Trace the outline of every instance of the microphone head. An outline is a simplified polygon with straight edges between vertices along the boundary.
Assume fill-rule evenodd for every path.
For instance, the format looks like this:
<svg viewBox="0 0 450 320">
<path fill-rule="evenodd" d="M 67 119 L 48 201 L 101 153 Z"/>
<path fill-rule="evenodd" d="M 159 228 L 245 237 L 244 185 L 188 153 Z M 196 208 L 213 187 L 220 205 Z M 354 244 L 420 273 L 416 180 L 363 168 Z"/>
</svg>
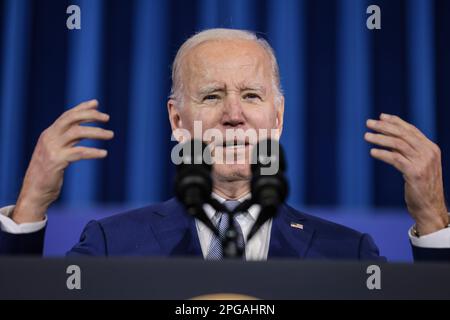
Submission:
<svg viewBox="0 0 450 320">
<path fill-rule="evenodd" d="M 259 141 L 255 146 L 253 150 L 251 166 L 253 176 L 254 175 L 276 175 L 280 173 L 283 174 L 286 169 L 286 165 L 285 160 L 284 151 L 282 147 L 277 140 L 271 139 L 265 139 Z"/>
<path fill-rule="evenodd" d="M 211 172 L 212 168 L 210 159 L 211 153 L 210 153 L 207 145 L 200 140 L 190 140 L 181 145 L 181 163 L 177 165 L 177 171 L 175 181 L 175 193 L 177 197 L 186 207 L 191 214 L 191 209 L 200 207 L 209 200 L 212 190 L 212 185 Z"/>
<path fill-rule="evenodd" d="M 254 147 L 251 168 L 252 174 L 251 189 L 253 199 L 263 207 L 269 207 L 276 208 L 286 199 L 288 192 L 288 185 L 284 173 L 286 166 L 284 152 L 281 146 L 277 140 L 269 139 L 265 139 L 258 142 L 258 144 Z"/>
</svg>

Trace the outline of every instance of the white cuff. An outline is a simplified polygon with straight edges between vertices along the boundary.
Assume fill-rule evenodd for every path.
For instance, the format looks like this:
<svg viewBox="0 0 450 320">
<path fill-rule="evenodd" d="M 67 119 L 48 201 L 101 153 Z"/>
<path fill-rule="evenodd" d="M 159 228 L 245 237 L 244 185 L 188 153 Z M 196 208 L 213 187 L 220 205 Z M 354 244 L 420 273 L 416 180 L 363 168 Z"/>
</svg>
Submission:
<svg viewBox="0 0 450 320">
<path fill-rule="evenodd" d="M 0 230 L 7 233 L 16 234 L 24 234 L 36 232 L 42 229 L 46 226 L 47 220 L 47 216 L 45 216 L 44 220 L 38 222 L 18 224 L 9 217 L 13 211 L 16 206 L 12 205 L 0 208 Z"/>
<path fill-rule="evenodd" d="M 450 225 L 446 228 L 433 233 L 418 237 L 414 235 L 411 227 L 408 233 L 412 244 L 417 247 L 426 248 L 445 249 L 443 248 L 450 249 Z"/>
</svg>

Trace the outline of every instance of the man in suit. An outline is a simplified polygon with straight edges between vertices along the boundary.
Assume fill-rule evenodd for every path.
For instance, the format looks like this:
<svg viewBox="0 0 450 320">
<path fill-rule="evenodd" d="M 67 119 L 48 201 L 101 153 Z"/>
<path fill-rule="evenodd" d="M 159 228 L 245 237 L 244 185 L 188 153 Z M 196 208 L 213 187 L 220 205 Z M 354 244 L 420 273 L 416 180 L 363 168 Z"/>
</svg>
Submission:
<svg viewBox="0 0 450 320">
<path fill-rule="evenodd" d="M 227 130 L 267 129 L 275 131 L 280 137 L 283 127 L 284 99 L 281 88 L 277 62 L 270 44 L 249 32 L 227 29 L 210 29 L 189 38 L 179 50 L 173 64 L 172 91 L 167 104 L 172 131 L 183 130 L 194 134 L 194 121 L 200 121 L 204 129 L 214 129 L 223 133 Z M 1 210 L 0 254 L 42 254 L 47 208 L 57 199 L 62 186 L 64 170 L 70 163 L 84 159 L 106 158 L 106 150 L 77 146 L 81 139 L 112 139 L 113 131 L 79 125 L 88 122 L 107 122 L 110 116 L 96 110 L 98 103 L 94 100 L 83 103 L 66 112 L 42 133 L 29 165 L 17 203 Z M 409 232 L 414 254 L 416 260 L 450 260 L 450 235 L 448 211 L 445 204 L 439 148 L 425 137 L 419 130 L 396 116 L 382 114 L 379 120 L 368 120 L 366 125 L 376 133 L 366 133 L 365 140 L 384 148 L 371 150 L 371 156 L 392 165 L 402 172 L 405 180 L 405 197 L 408 209 L 416 224 Z M 152 205 L 88 224 L 82 234 L 79 242 L 69 251 L 68 255 L 93 255 L 202 256 L 207 259 L 222 257 L 217 248 L 218 239 L 205 225 L 187 214 L 181 204 L 175 198 L 166 202 Z M 277 216 L 264 224 L 255 236 L 245 244 L 245 257 L 249 260 L 263 260 L 276 257 L 286 257 L 324 259 L 383 260 L 370 236 L 300 212 L 284 204 L 279 209 Z M 239 164 L 215 164 L 213 170 L 213 197 L 230 207 L 250 196 L 250 165 L 246 162 Z M 255 205 L 236 217 L 238 228 L 245 238 L 259 213 L 259 207 Z M 245 141 L 234 141 L 233 145 L 215 144 L 215 153 L 248 154 L 253 146 Z M 206 215 L 220 228 L 225 223 L 221 213 L 205 204 Z"/>
</svg>

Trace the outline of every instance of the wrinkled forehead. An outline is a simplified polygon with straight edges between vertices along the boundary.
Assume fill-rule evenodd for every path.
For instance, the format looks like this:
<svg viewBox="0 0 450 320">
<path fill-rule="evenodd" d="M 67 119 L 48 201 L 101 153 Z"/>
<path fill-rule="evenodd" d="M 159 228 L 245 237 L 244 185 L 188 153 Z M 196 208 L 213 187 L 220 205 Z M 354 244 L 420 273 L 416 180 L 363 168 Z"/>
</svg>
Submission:
<svg viewBox="0 0 450 320">
<path fill-rule="evenodd" d="M 272 71 L 270 58 L 266 51 L 257 43 L 253 41 L 243 40 L 222 40 L 220 41 L 209 41 L 201 44 L 190 50 L 187 54 L 183 62 L 182 80 L 185 88 L 191 91 L 197 90 L 199 86 L 203 86 L 213 83 L 222 83 L 235 86 L 241 86 L 245 84 L 260 83 L 264 83 L 269 87 L 271 83 Z"/>
</svg>

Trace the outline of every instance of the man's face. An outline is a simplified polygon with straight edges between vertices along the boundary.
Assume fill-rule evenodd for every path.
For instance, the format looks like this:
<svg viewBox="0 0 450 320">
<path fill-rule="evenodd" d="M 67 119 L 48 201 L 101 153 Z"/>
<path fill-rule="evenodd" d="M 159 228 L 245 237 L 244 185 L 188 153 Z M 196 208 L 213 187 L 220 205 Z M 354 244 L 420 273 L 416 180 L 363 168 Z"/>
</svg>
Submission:
<svg viewBox="0 0 450 320">
<path fill-rule="evenodd" d="M 252 41 L 240 40 L 228 40 L 205 42 L 191 50 L 184 58 L 182 68 L 183 101 L 181 106 L 176 106 L 177 101 L 169 100 L 168 105 L 170 119 L 173 130 L 180 128 L 187 129 L 194 137 L 194 121 L 201 121 L 203 132 L 208 129 L 215 129 L 221 132 L 226 141 L 226 131 L 241 129 L 245 131 L 251 129 L 260 134 L 260 129 L 266 129 L 270 133 L 270 129 L 278 129 L 281 135 L 283 119 L 284 102 L 282 98 L 276 107 L 275 103 L 276 93 L 274 91 L 270 57 L 260 45 Z M 213 178 L 228 181 L 251 178 L 248 154 L 251 154 L 251 143 L 232 139 L 233 146 L 226 146 L 230 141 L 215 143 L 215 154 L 222 153 L 224 161 L 229 154 L 236 159 L 245 158 L 244 164 L 214 164 Z"/>
</svg>

